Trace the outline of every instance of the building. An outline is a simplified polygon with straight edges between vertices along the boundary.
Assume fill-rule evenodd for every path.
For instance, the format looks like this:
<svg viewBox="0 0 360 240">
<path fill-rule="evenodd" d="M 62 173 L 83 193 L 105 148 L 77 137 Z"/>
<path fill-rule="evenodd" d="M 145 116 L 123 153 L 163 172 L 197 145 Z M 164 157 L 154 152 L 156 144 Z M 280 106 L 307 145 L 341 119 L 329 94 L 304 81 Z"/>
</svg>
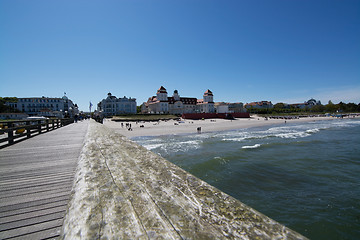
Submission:
<svg viewBox="0 0 360 240">
<path fill-rule="evenodd" d="M 8 119 L 15 120 L 21 120 L 26 118 L 30 115 L 28 115 L 24 113 L 0 113 L 0 119 L 5 120 L 10 120 Z"/>
<path fill-rule="evenodd" d="M 268 109 L 273 108 L 273 103 L 272 105 L 271 101 L 261 101 L 257 102 L 253 102 L 245 104 L 245 108 L 247 109 L 251 108 L 262 109 Z"/>
<path fill-rule="evenodd" d="M 229 105 L 227 103 L 223 102 L 216 102 L 215 105 L 216 113 L 229 113 Z"/>
<path fill-rule="evenodd" d="M 216 103 L 215 104 L 215 108 L 217 113 L 239 113 L 246 112 L 246 110 L 241 102 L 235 103 L 228 103 L 222 102 L 218 102 Z"/>
<path fill-rule="evenodd" d="M 141 108 L 142 113 L 153 113 L 158 114 L 167 113 L 172 114 L 195 113 L 203 113 L 201 112 L 211 113 L 215 112 L 212 92 L 209 90 L 206 91 L 203 96 L 203 99 L 199 99 L 190 97 L 180 97 L 179 93 L 176 89 L 172 96 L 168 97 L 167 91 L 162 85 L 157 91 L 156 96 L 149 97 L 148 101 L 143 103 Z"/>
<path fill-rule="evenodd" d="M 62 118 L 65 117 L 72 117 L 77 114 L 80 114 L 77 105 L 72 102 L 66 95 L 61 98 L 37 97 L 21 98 L 17 98 L 17 102 L 6 102 L 5 104 L 11 107 L 29 115 L 30 116 L 35 116 L 56 117 Z"/>
<path fill-rule="evenodd" d="M 215 113 L 215 108 L 213 98 L 213 93 L 209 90 L 208 90 L 204 93 L 203 98 L 204 99 L 199 99 L 197 102 L 198 111 L 201 113 Z"/>
<path fill-rule="evenodd" d="M 123 98 L 118 98 L 110 93 L 108 93 L 108 97 L 100 102 L 99 101 L 98 107 L 98 111 L 102 113 L 103 116 L 108 117 L 116 115 L 127 114 L 136 114 L 137 112 L 137 108 L 136 99 L 134 98 L 128 98 L 124 96 Z"/>
<path fill-rule="evenodd" d="M 290 106 L 296 108 L 304 109 L 307 108 L 311 108 L 317 105 L 322 105 L 320 101 L 316 101 L 316 100 L 312 98 L 312 99 L 309 100 L 304 102 L 305 103 L 301 103 L 287 104 Z"/>
</svg>

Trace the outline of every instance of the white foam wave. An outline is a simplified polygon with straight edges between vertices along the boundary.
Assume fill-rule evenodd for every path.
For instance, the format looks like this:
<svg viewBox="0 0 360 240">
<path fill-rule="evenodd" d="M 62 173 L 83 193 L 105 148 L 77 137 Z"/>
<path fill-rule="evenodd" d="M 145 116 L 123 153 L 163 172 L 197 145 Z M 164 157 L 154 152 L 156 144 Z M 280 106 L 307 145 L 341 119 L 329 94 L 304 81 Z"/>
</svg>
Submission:
<svg viewBox="0 0 360 240">
<path fill-rule="evenodd" d="M 276 134 L 275 137 L 285 138 L 289 138 L 293 139 L 306 137 L 311 135 L 311 134 L 304 132 L 289 132 L 291 133 L 286 133 Z"/>
<path fill-rule="evenodd" d="M 142 145 L 147 149 L 150 150 L 158 148 L 162 146 L 164 144 L 144 144 L 146 145 Z"/>
<path fill-rule="evenodd" d="M 251 149 L 258 148 L 262 145 L 260 144 L 254 144 L 256 145 L 248 146 L 244 146 L 241 148 L 246 149 Z"/>
<path fill-rule="evenodd" d="M 315 129 L 311 129 L 304 131 L 307 133 L 316 133 L 320 131 L 320 129 L 316 128 Z"/>
<path fill-rule="evenodd" d="M 223 138 L 222 141 L 233 141 L 240 142 L 246 140 L 246 138 L 245 137 L 242 137 L 238 138 Z"/>
<path fill-rule="evenodd" d="M 164 150 L 168 150 L 172 152 L 187 152 L 187 151 L 196 149 L 200 148 L 202 141 L 200 140 L 190 140 L 188 141 L 174 142 L 170 142 L 164 143 Z"/>
</svg>

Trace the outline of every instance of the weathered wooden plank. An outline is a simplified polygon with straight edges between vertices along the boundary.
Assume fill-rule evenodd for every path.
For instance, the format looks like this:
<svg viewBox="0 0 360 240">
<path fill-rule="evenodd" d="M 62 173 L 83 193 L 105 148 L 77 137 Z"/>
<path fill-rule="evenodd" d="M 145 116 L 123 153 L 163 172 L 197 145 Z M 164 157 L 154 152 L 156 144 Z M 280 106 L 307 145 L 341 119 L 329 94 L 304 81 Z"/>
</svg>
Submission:
<svg viewBox="0 0 360 240">
<path fill-rule="evenodd" d="M 69 194 L 71 189 L 71 187 L 67 188 L 69 189 L 54 190 L 39 194 L 35 193 L 24 195 L 20 197 L 15 196 L 13 197 L 5 198 L 0 200 L 0 207 L 7 206 L 5 205 L 17 204 L 21 203 L 30 202 L 43 199 L 45 197 L 43 196 L 51 197 L 55 197 L 64 194 Z"/>
<path fill-rule="evenodd" d="M 0 232 L 6 230 L 10 230 L 28 226 L 28 227 L 46 222 L 55 220 L 56 219 L 62 219 L 66 211 L 67 210 L 63 208 L 55 212 L 51 212 L 40 215 L 33 213 L 34 215 L 27 218 L 15 220 L 16 221 L 11 221 L 3 223 L 0 224 Z"/>
<path fill-rule="evenodd" d="M 4 181 L 0 183 L 0 189 L 5 191 L 8 189 L 21 189 L 29 187 L 27 186 L 37 187 L 45 185 L 49 185 L 73 180 L 73 178 L 72 174 L 68 174 L 64 173 L 63 174 L 59 174 L 50 176 L 39 176 L 25 177 L 9 180 L 4 180 Z"/>
<path fill-rule="evenodd" d="M 52 196 L 47 195 L 37 200 L 29 201 L 25 201 L 21 203 L 15 203 L 5 204 L 2 206 L 0 206 L 0 212 L 11 211 L 21 208 L 36 206 L 45 204 L 58 201 L 58 200 L 62 200 L 69 197 L 67 192 L 63 192 L 65 193 L 61 193 L 55 194 Z"/>
<path fill-rule="evenodd" d="M 48 209 L 60 207 L 66 207 L 66 206 L 68 202 L 68 196 L 64 196 L 66 197 L 55 198 L 57 199 L 52 199 L 50 203 L 43 203 L 38 205 L 27 207 L 29 206 L 25 206 L 20 208 L 15 209 L 11 209 L 7 211 L 4 211 L 0 212 L 0 218 L 10 217 L 13 216 L 25 214 L 29 213 L 34 212 L 40 211 Z"/>
<path fill-rule="evenodd" d="M 22 181 L 23 179 L 28 180 L 35 178 L 50 178 L 55 177 L 59 175 L 59 173 L 62 173 L 62 176 L 69 176 L 69 177 L 73 176 L 73 168 L 69 168 L 67 172 L 59 171 L 54 171 L 50 172 L 48 169 L 44 171 L 36 171 L 30 172 L 32 171 L 15 172 L 5 173 L 4 175 L 0 176 L 0 185 L 2 185 L 8 181 L 14 182 L 15 181 Z"/>
<path fill-rule="evenodd" d="M 46 161 L 50 159 L 53 161 L 60 160 L 73 159 L 74 156 L 72 152 L 65 152 L 57 151 L 51 153 L 47 152 L 37 153 L 39 154 L 34 154 L 31 159 L 25 159 L 30 155 L 25 155 L 20 157 L 12 156 L 8 157 L 6 160 L 2 160 L 0 163 L 0 167 L 3 166 L 11 166 L 19 164 L 27 164 L 42 163 L 51 164 L 51 162 Z"/>
<path fill-rule="evenodd" d="M 73 165 L 72 163 L 68 163 L 64 162 L 58 162 L 54 168 L 55 164 L 53 165 L 40 165 L 42 164 L 35 166 L 27 165 L 28 169 L 24 169 L 20 167 L 17 168 L 16 166 L 11 168 L 6 168 L 8 167 L 1 168 L 1 176 L 5 175 L 3 176 L 6 178 L 14 178 L 17 174 L 21 175 L 22 174 L 28 175 L 35 174 L 44 174 L 42 173 L 49 174 L 70 173 L 73 171 Z"/>
<path fill-rule="evenodd" d="M 16 191 L 22 191 L 22 193 L 30 187 L 33 189 L 38 188 L 40 188 L 48 186 L 48 187 L 65 184 L 68 185 L 69 181 L 73 181 L 73 177 L 71 176 L 67 176 L 63 177 L 42 178 L 34 178 L 29 180 L 27 179 L 22 181 L 8 182 L 4 184 L 2 183 L 0 186 L 0 191 L 4 193 L 4 195 L 8 194 L 9 192 Z M 46 180 L 49 179 L 49 181 Z M 43 182 L 46 181 L 46 183 Z"/>
<path fill-rule="evenodd" d="M 306 239 L 302 236 L 291 230 L 195 177 L 182 169 L 100 124 L 90 123 L 90 127 L 84 147 L 81 153 L 72 197 L 70 202 L 61 237 L 65 239 L 78 239 L 81 232 L 81 239 L 216 239 Z"/>
<path fill-rule="evenodd" d="M 55 219 L 51 221 L 41 223 L 29 226 L 26 226 L 5 231 L 0 232 L 0 239 L 4 239 L 3 240 L 17 237 L 20 239 L 30 239 L 31 234 L 38 233 L 42 231 L 44 231 L 56 228 L 57 230 L 55 231 L 59 231 L 63 221 L 62 217 L 58 219 Z"/>
<path fill-rule="evenodd" d="M 39 135 L 30 139 L 26 140 L 0 150 L 0 239 L 45 239 L 58 237 L 62 223 L 73 181 L 74 173 L 77 165 L 78 157 L 82 147 L 87 128 L 88 123 L 84 122 L 76 125 L 70 125 L 48 133 Z"/>
<path fill-rule="evenodd" d="M 11 191 L 4 191 L 4 194 L 1 195 L 0 200 L 1 202 L 3 198 L 4 199 L 7 199 L 17 197 L 25 197 L 27 198 L 32 196 L 33 195 L 38 195 L 47 194 L 53 192 L 61 191 L 62 192 L 67 191 L 71 191 L 71 182 L 68 182 L 68 184 L 64 184 L 57 186 L 51 186 L 53 187 L 48 186 L 44 186 L 32 188 L 28 188 L 25 190 L 20 190 L 22 191 L 17 190 Z"/>
<path fill-rule="evenodd" d="M 49 167 L 49 165 L 41 164 L 43 163 L 39 163 L 37 164 L 28 165 L 20 166 L 2 167 L 1 168 L 0 173 L 8 171 L 21 170 L 25 167 L 27 167 L 29 171 L 30 170 L 36 170 L 37 168 L 48 167 Z M 58 162 L 53 164 L 51 167 L 56 168 L 61 168 L 65 170 L 66 171 L 68 171 L 68 164 L 65 164 L 64 161 L 58 161 Z M 69 161 L 76 161 L 73 159 L 66 159 Z"/>
<path fill-rule="evenodd" d="M 43 229 L 40 231 L 24 235 L 16 237 L 12 237 L 11 240 L 19 240 L 36 239 L 44 239 L 48 240 L 52 239 L 54 240 L 59 238 L 60 232 L 60 227 L 56 226 L 57 227 L 47 229 Z"/>
</svg>

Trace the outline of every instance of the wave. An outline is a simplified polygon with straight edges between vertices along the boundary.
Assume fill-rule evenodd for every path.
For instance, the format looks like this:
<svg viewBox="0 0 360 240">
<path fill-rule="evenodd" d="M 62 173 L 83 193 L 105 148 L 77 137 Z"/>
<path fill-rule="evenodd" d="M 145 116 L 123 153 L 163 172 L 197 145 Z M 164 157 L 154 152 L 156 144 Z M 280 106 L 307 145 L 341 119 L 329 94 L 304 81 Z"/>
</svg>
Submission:
<svg viewBox="0 0 360 240">
<path fill-rule="evenodd" d="M 244 146 L 241 148 L 246 149 L 251 149 L 258 148 L 262 145 L 260 144 L 256 144 L 252 146 Z"/>
<path fill-rule="evenodd" d="M 193 140 L 181 141 L 165 139 L 160 141 L 159 140 L 153 140 L 142 142 L 141 145 L 142 145 L 149 150 L 153 150 L 157 149 L 166 152 L 186 152 L 190 150 L 194 150 L 200 148 L 202 141 L 200 140 Z"/>
<path fill-rule="evenodd" d="M 158 144 L 143 144 L 143 145 L 146 149 L 151 150 L 162 147 L 164 145 L 160 143 Z"/>
<path fill-rule="evenodd" d="M 273 128 L 268 130 L 262 131 L 247 132 L 235 134 L 222 138 L 222 141 L 231 141 L 240 142 L 248 140 L 262 139 L 273 138 L 293 138 L 291 139 L 307 137 L 314 133 L 318 132 L 320 130 L 319 129 L 297 130 L 293 130 L 289 128 L 284 129 L 280 128 Z"/>
<path fill-rule="evenodd" d="M 316 128 L 312 129 L 306 130 L 306 133 L 316 133 L 320 131 L 320 129 L 319 128 Z"/>
</svg>

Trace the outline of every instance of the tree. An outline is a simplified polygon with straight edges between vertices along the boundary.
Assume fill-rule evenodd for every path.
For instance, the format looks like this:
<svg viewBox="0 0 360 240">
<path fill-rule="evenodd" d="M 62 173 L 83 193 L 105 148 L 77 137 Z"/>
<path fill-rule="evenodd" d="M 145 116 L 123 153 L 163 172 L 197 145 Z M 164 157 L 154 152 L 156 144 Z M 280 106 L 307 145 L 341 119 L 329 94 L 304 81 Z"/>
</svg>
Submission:
<svg viewBox="0 0 360 240">
<path fill-rule="evenodd" d="M 325 111 L 325 106 L 323 105 L 317 105 L 313 106 L 310 110 L 312 112 L 320 112 L 318 113 L 323 112 Z"/>
<path fill-rule="evenodd" d="M 19 100 L 15 97 L 0 97 L 0 112 L 21 112 L 17 109 L 15 109 L 11 107 L 6 105 L 5 103 L 8 102 L 16 102 Z"/>
<path fill-rule="evenodd" d="M 332 112 L 332 113 L 337 111 L 338 109 L 336 105 L 332 103 L 332 102 L 330 99 L 327 105 L 325 105 L 325 111 L 328 112 Z"/>
<path fill-rule="evenodd" d="M 141 111 L 142 105 L 138 106 L 137 107 L 137 113 L 140 113 Z"/>
<path fill-rule="evenodd" d="M 285 104 L 283 103 L 277 103 L 274 105 L 274 109 L 278 110 L 279 109 L 284 109 L 285 108 Z"/>
</svg>

